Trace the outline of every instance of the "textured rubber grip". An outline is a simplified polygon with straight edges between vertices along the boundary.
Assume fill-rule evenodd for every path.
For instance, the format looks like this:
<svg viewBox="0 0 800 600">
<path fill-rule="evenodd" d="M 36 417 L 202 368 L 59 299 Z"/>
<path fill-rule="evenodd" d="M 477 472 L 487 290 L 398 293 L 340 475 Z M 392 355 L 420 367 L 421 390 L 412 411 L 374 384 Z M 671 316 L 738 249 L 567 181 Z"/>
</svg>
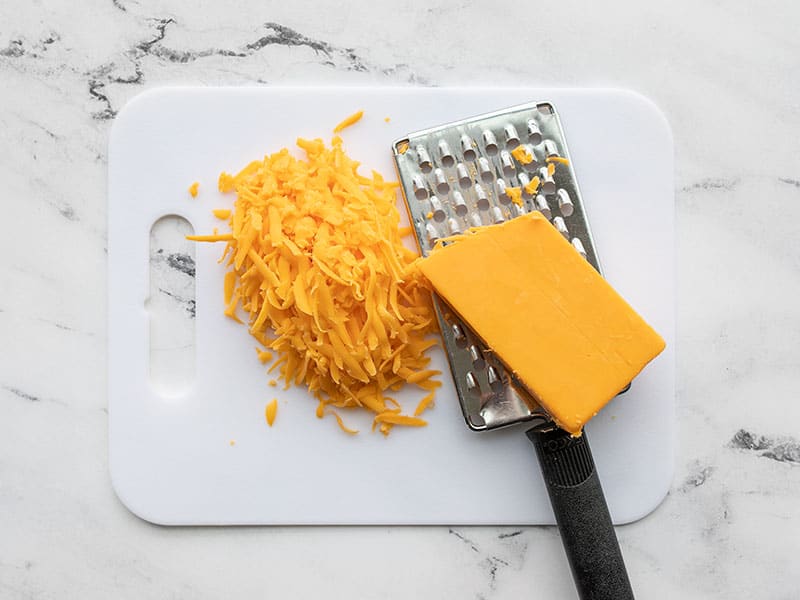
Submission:
<svg viewBox="0 0 800 600">
<path fill-rule="evenodd" d="M 575 438 L 559 428 L 538 426 L 526 431 L 527 435 L 535 447 L 567 556 L 579 595 L 582 600 L 632 600 L 634 596 L 586 436 Z"/>
</svg>

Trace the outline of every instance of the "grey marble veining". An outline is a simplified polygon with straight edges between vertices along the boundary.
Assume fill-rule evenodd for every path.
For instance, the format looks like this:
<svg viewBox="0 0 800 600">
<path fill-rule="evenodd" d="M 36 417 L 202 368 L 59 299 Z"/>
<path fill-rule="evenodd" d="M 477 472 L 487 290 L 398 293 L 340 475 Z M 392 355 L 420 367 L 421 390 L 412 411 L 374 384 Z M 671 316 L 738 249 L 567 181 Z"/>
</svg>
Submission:
<svg viewBox="0 0 800 600">
<path fill-rule="evenodd" d="M 167 84 L 271 84 L 294 83 L 448 85 L 616 86 L 633 88 L 658 102 L 670 121 L 675 139 L 678 231 L 678 450 L 675 482 L 665 502 L 649 518 L 617 529 L 633 582 L 641 598 L 798 598 L 800 586 L 800 344 L 800 249 L 795 236 L 800 218 L 800 105 L 800 39 L 795 32 L 800 10 L 790 2 L 702 4 L 683 0 L 657 6 L 628 0 L 593 9 L 568 3 L 537 4 L 522 12 L 519 2 L 432 2 L 416 5 L 359 1 L 340 5 L 240 1 L 199 7 L 160 0 L 100 0 L 80 5 L 54 1 L 0 4 L 0 175 L 4 225 L 0 254 L 0 541 L 0 598 L 188 598 L 255 597 L 462 598 L 575 597 L 557 532 L 552 528 L 303 528 L 165 529 L 140 522 L 116 501 L 108 479 L 105 374 L 106 143 L 111 120 L 128 99 L 146 88 Z M 188 277 L 189 262 L 167 256 L 164 264 L 179 277 Z"/>
</svg>

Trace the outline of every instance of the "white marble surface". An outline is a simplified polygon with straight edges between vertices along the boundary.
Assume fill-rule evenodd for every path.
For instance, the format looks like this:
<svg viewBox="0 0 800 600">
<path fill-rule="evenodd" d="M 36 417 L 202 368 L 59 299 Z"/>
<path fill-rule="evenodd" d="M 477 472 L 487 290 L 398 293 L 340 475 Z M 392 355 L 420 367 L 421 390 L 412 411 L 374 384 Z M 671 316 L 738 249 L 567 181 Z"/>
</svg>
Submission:
<svg viewBox="0 0 800 600">
<path fill-rule="evenodd" d="M 782 600 L 800 598 L 800 405 L 799 401 L 800 251 L 795 234 L 800 216 L 800 146 L 800 40 L 795 32 L 800 10 L 789 1 L 769 4 L 672 2 L 655 7 L 629 0 L 594 11 L 570 2 L 522 6 L 519 2 L 469 3 L 427 2 L 415 9 L 396 3 L 355 2 L 333 7 L 241 0 L 224 9 L 217 5 L 113 0 L 80 4 L 62 2 L 0 3 L 0 174 L 4 227 L 0 256 L 0 598 L 207 598 L 230 597 L 358 598 L 575 598 L 555 528 L 161 528 L 139 521 L 116 500 L 108 480 L 105 357 L 106 142 L 111 119 L 124 102 L 145 88 L 164 84 L 323 83 L 442 85 L 479 83 L 630 87 L 654 99 L 669 117 L 675 137 L 678 232 L 678 451 L 675 485 L 661 507 L 643 521 L 617 529 L 632 580 L 641 598 L 766 598 Z M 511 29 L 500 44 L 488 36 Z"/>
</svg>

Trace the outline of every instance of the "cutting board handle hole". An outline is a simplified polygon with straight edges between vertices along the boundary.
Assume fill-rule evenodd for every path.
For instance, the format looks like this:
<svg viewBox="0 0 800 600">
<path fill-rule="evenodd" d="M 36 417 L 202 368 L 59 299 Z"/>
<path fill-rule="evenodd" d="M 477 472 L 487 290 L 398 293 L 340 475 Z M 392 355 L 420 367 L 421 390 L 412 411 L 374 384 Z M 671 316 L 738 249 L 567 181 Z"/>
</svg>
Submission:
<svg viewBox="0 0 800 600">
<path fill-rule="evenodd" d="M 195 234 L 192 226 L 185 218 L 175 215 L 167 215 L 156 220 L 150 231 L 149 256 L 149 295 L 144 304 L 149 316 L 149 378 L 151 386 L 158 395 L 165 398 L 177 398 L 185 394 L 193 385 L 195 378 L 195 340 L 196 290 L 195 243 L 187 240 L 185 236 Z"/>
</svg>

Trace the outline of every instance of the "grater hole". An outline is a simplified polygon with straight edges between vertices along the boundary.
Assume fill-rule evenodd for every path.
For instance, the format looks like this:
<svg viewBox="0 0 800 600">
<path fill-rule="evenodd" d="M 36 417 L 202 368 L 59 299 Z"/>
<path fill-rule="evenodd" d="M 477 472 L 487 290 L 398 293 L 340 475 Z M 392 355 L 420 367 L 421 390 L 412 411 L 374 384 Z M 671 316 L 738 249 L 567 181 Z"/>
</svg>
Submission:
<svg viewBox="0 0 800 600">
<path fill-rule="evenodd" d="M 470 162 L 474 161 L 478 157 L 475 149 L 476 145 L 473 139 L 469 135 L 463 134 L 460 138 L 460 144 L 462 152 L 464 159 Z"/>
<path fill-rule="evenodd" d="M 505 181 L 502 179 L 497 179 L 496 183 L 497 189 L 497 195 L 498 199 L 501 204 L 508 205 L 511 201 L 511 199 L 507 192 L 507 187 Z"/>
<path fill-rule="evenodd" d="M 527 197 L 529 194 L 528 190 L 531 181 L 529 177 L 526 173 L 520 173 L 518 176 L 519 185 L 522 190 L 522 194 Z"/>
<path fill-rule="evenodd" d="M 535 204 L 536 210 L 540 212 L 545 218 L 549 220 L 553 217 L 547 201 L 544 195 L 540 194 L 535 197 Z"/>
<path fill-rule="evenodd" d="M 481 178 L 485 183 L 489 183 L 493 181 L 494 177 L 492 170 L 491 165 L 488 160 L 484 157 L 480 157 L 478 160 L 478 168 Z"/>
<path fill-rule="evenodd" d="M 453 192 L 453 200 L 454 210 L 457 216 L 462 217 L 466 216 L 468 212 L 468 208 L 465 200 L 463 196 L 458 190 Z"/>
<path fill-rule="evenodd" d="M 467 168 L 463 163 L 459 163 L 456 167 L 456 173 L 458 180 L 459 184 L 463 190 L 467 188 L 472 184 L 472 181 Z"/>
<path fill-rule="evenodd" d="M 448 230 L 451 235 L 457 235 L 463 232 L 461 226 L 455 218 L 451 217 L 447 220 Z"/>
<path fill-rule="evenodd" d="M 467 344 L 467 339 L 460 325 L 456 323 L 451 325 L 451 329 L 455 342 L 458 347 L 465 348 Z"/>
<path fill-rule="evenodd" d="M 559 157 L 559 152 L 557 146 L 553 140 L 548 139 L 544 141 L 544 146 L 545 156 L 548 158 L 555 157 Z"/>
<path fill-rule="evenodd" d="M 541 132 L 538 125 L 534 119 L 529 119 L 527 122 L 527 126 L 528 138 L 529 142 L 534 145 L 539 145 L 542 141 L 542 137 Z"/>
<path fill-rule="evenodd" d="M 493 392 L 498 393 L 503 389 L 503 383 L 501 377 L 498 371 L 495 367 L 490 365 L 487 369 L 487 376 L 488 382 L 490 387 Z"/>
<path fill-rule="evenodd" d="M 467 389 L 472 395 L 477 396 L 481 396 L 481 391 L 480 386 L 477 379 L 473 373 L 470 371 L 466 373 L 465 380 Z"/>
<path fill-rule="evenodd" d="M 514 176 L 516 172 L 512 156 L 507 150 L 503 150 L 500 154 L 500 162 L 502 170 L 504 176 L 510 178 Z"/>
<path fill-rule="evenodd" d="M 428 153 L 424 146 L 418 144 L 415 149 L 417 155 L 418 163 L 420 169 L 425 175 L 431 172 L 433 168 L 432 162 Z"/>
<path fill-rule="evenodd" d="M 568 217 L 572 215 L 574 211 L 574 206 L 572 201 L 567 191 L 563 189 L 558 189 L 556 194 L 558 203 L 559 209 L 561 213 L 564 217 Z"/>
<path fill-rule="evenodd" d="M 586 251 L 580 239 L 576 237 L 577 238 L 573 238 L 571 242 L 573 246 L 585 260 L 587 257 Z"/>
<path fill-rule="evenodd" d="M 551 221 L 556 228 L 558 232 L 562 234 L 565 238 L 569 240 L 569 233 L 563 218 L 561 216 L 557 216 Z"/>
<path fill-rule="evenodd" d="M 519 137 L 516 129 L 513 124 L 507 124 L 504 128 L 504 134 L 506 142 L 506 147 L 513 149 L 517 147 L 520 143 Z"/>
<path fill-rule="evenodd" d="M 487 129 L 482 132 L 482 138 L 484 143 L 484 147 L 487 155 L 491 157 L 496 156 L 499 150 L 496 139 L 494 133 L 490 130 Z"/>
<path fill-rule="evenodd" d="M 505 218 L 499 206 L 493 206 L 492 209 L 492 219 L 495 224 L 500 224 L 505 222 Z"/>
<path fill-rule="evenodd" d="M 438 145 L 439 154 L 441 161 L 442 165 L 447 168 L 451 168 L 455 164 L 455 160 L 450 149 L 450 147 L 446 140 L 439 140 Z"/>
<path fill-rule="evenodd" d="M 412 179 L 412 185 L 415 197 L 416 199 L 421 201 L 427 199 L 429 195 L 426 184 L 422 176 L 416 173 Z"/>
<path fill-rule="evenodd" d="M 485 360 L 481 351 L 477 346 L 473 344 L 468 349 L 473 366 L 477 370 L 482 370 L 485 368 L 486 364 Z"/>
<path fill-rule="evenodd" d="M 427 236 L 428 236 L 429 243 L 432 247 L 441 237 L 436 227 L 432 223 L 428 222 L 425 227 Z"/>
<path fill-rule="evenodd" d="M 481 185 L 476 183 L 474 189 L 477 201 L 476 201 L 478 209 L 482 211 L 488 210 L 490 206 L 489 200 L 485 190 Z"/>
<path fill-rule="evenodd" d="M 437 192 L 441 195 L 446 195 L 449 191 L 450 187 L 444 172 L 441 168 L 436 168 L 434 171 L 434 179 L 436 183 L 436 188 Z"/>
<path fill-rule="evenodd" d="M 433 196 L 430 200 L 432 211 L 432 217 L 435 222 L 440 223 L 444 221 L 446 217 L 446 213 L 443 206 L 441 202 L 437 197 Z"/>
</svg>

